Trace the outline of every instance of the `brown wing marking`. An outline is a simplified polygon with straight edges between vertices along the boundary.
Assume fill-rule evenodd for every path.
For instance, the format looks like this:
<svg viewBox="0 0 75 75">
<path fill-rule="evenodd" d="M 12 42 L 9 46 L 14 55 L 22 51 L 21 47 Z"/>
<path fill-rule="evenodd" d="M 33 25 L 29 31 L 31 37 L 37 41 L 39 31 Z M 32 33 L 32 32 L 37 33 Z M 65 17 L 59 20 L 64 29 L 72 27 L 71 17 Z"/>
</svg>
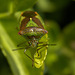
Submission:
<svg viewBox="0 0 75 75">
<path fill-rule="evenodd" d="M 23 19 L 21 23 L 20 30 L 24 30 L 25 29 L 27 24 L 30 20 L 30 18 L 27 18 L 27 17 Z"/>
<path fill-rule="evenodd" d="M 42 24 L 38 18 L 34 17 L 32 19 L 39 27 L 44 29 L 43 25 Z"/>
</svg>

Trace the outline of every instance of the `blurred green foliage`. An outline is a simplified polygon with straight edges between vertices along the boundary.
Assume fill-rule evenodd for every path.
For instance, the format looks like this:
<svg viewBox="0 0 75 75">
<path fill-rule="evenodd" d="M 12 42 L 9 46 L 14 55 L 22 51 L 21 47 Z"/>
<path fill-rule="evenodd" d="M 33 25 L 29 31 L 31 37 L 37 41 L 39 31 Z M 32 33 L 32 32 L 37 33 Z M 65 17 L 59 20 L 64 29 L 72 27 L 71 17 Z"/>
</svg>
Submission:
<svg viewBox="0 0 75 75">
<path fill-rule="evenodd" d="M 69 0 L 35 0 L 4 0 L 0 0 L 0 75 L 75 75 L 75 10 L 75 1 Z M 44 65 L 42 68 L 38 69 L 35 69 L 37 68 L 31 66 L 32 62 L 32 61 L 25 56 L 23 50 L 16 51 L 12 51 L 12 49 L 15 49 L 17 45 L 18 44 L 22 42 L 27 39 L 22 37 L 17 34 L 18 32 L 15 28 L 19 26 L 19 23 L 17 19 L 19 18 L 21 11 L 25 11 L 26 10 L 33 10 L 38 12 L 42 17 L 45 23 L 46 27 L 47 31 L 48 29 L 48 33 L 49 43 L 52 44 L 56 44 L 56 46 L 49 46 L 48 48 L 48 52 L 47 57 L 44 64 L 45 64 L 45 68 Z M 30 54 L 28 51 L 27 53 L 30 55 Z"/>
</svg>

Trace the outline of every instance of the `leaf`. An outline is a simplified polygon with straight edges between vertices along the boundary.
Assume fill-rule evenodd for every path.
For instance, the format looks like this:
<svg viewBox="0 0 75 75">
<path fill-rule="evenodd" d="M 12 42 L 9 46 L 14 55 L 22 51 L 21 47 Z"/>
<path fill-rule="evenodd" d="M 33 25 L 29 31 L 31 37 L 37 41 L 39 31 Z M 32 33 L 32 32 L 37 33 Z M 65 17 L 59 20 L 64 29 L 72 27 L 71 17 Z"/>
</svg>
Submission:
<svg viewBox="0 0 75 75">
<path fill-rule="evenodd" d="M 14 9 L 18 11 L 22 11 L 33 6 L 36 2 L 38 0 L 15 0 L 15 8 Z"/>
<path fill-rule="evenodd" d="M 14 11 L 14 5 L 12 1 L 8 0 L 7 1 L 7 3 L 3 2 L 5 1 L 0 2 L 1 3 L 0 6 L 1 4 L 0 14 L 0 18 L 3 18 L 11 15 Z M 0 1 L 1 1 L 2 0 L 0 0 Z M 5 3 L 5 4 L 4 5 L 4 3 Z M 3 4 L 3 5 L 2 6 L 2 4 Z"/>
<path fill-rule="evenodd" d="M 50 0 L 38 0 L 38 2 L 36 8 L 37 8 L 41 11 L 46 12 L 54 12 L 60 10 L 61 10 L 67 6 L 68 6 L 69 3 L 70 5 L 71 0 L 60 0 L 62 1 L 58 0 L 57 1 L 53 0 L 52 1 Z"/>
<path fill-rule="evenodd" d="M 69 49 L 74 52 L 75 52 L 75 21 L 74 21 L 68 25 L 63 31 L 63 39 L 64 41 L 63 40 L 64 47 L 68 48 Z"/>
<path fill-rule="evenodd" d="M 54 43 L 58 42 L 59 38 L 58 37 L 60 33 L 60 29 L 57 22 L 50 20 L 48 21 L 46 21 L 45 24 L 46 24 L 49 36 L 49 41 L 50 43 Z"/>
<path fill-rule="evenodd" d="M 10 8 L 10 4 L 12 3 L 13 9 L 13 11 L 22 11 L 26 9 L 30 8 L 35 4 L 37 0 L 12 0 L 14 1 L 10 0 L 7 0 L 7 3 L 6 0 L 0 0 L 0 7 L 1 5 L 0 9 L 0 13 L 2 13 L 9 12 Z"/>
<path fill-rule="evenodd" d="M 5 31 L 2 25 L 3 24 L 0 24 L 1 36 L 1 42 L 3 49 L 2 47 L 3 50 L 2 51 L 7 59 L 9 63 L 11 66 L 12 72 L 13 70 L 14 75 L 22 74 L 25 75 L 23 74 L 27 73 L 26 68 L 24 66 L 24 68 L 21 66 L 22 62 L 21 64 L 18 56 L 19 55 L 17 51 L 17 53 L 13 53 L 12 48 L 17 48 L 15 46 Z M 2 35 L 3 34 L 5 35 Z M 25 72 L 24 73 L 24 71 L 25 71 Z M 29 74 L 27 74 L 27 75 L 28 75 Z"/>
<path fill-rule="evenodd" d="M 8 1 L 4 0 L 0 0 L 0 13 L 2 13 L 7 12 L 9 7 L 10 3 L 12 0 L 6 0 Z"/>
<path fill-rule="evenodd" d="M 0 0 L 0 7 L 1 5 L 0 10 L 0 18 L 9 16 L 14 13 L 18 11 L 23 11 L 29 8 L 33 8 L 32 7 L 36 2 L 38 0 L 12 0 L 14 1 L 10 0 L 7 0 L 7 3 L 6 0 Z"/>
</svg>

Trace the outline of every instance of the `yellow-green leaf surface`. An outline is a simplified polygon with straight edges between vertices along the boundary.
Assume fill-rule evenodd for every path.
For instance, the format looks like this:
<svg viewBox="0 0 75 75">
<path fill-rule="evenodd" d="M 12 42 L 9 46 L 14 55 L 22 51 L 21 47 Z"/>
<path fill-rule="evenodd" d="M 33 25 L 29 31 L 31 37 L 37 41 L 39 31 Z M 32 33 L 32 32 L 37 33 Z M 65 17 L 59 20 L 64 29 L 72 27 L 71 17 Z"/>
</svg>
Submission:
<svg viewBox="0 0 75 75">
<path fill-rule="evenodd" d="M 17 52 L 13 52 L 12 49 L 12 48 L 16 48 L 14 44 L 6 32 L 1 23 L 0 24 L 0 28 L 1 32 L 0 30 L 1 34 L 1 39 L 2 51 L 7 59 L 10 65 L 11 65 L 11 69 L 12 69 L 14 75 L 22 75 L 20 74 L 25 75 L 29 75 L 26 68 L 24 67 L 22 67 L 22 62 L 20 62 L 21 60 L 20 61 L 21 57 L 18 57 L 21 55 Z"/>
<path fill-rule="evenodd" d="M 2 51 L 5 56 L 6 57 L 11 68 L 11 70 L 12 70 L 14 75 L 42 75 L 43 73 L 43 69 L 45 68 L 36 69 L 38 68 L 32 67 L 32 61 L 27 57 L 26 56 L 24 53 L 24 50 L 12 51 L 12 50 L 17 48 L 16 45 L 21 43 L 21 42 L 25 41 L 25 38 L 21 37 L 23 36 L 18 35 L 18 30 L 17 32 L 16 28 L 18 24 L 16 20 L 12 15 L 11 17 L 3 19 L 1 19 L 0 24 L 1 39 L 1 41 Z M 26 52 L 29 54 L 31 53 L 28 53 L 29 51 Z"/>
</svg>

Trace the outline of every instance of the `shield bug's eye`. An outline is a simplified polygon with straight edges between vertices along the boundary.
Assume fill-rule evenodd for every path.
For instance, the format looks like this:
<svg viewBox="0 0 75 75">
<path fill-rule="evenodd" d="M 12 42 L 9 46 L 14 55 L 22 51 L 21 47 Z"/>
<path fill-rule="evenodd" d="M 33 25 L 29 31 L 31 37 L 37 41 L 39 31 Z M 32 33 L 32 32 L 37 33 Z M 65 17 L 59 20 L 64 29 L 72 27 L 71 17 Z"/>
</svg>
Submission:
<svg viewBox="0 0 75 75">
<path fill-rule="evenodd" d="M 22 35 L 21 31 L 19 31 L 18 34 L 21 35 Z"/>
<path fill-rule="evenodd" d="M 45 29 L 45 33 L 48 33 L 47 29 L 46 31 Z"/>
<path fill-rule="evenodd" d="M 39 13 L 35 12 L 36 15 Z"/>
</svg>

